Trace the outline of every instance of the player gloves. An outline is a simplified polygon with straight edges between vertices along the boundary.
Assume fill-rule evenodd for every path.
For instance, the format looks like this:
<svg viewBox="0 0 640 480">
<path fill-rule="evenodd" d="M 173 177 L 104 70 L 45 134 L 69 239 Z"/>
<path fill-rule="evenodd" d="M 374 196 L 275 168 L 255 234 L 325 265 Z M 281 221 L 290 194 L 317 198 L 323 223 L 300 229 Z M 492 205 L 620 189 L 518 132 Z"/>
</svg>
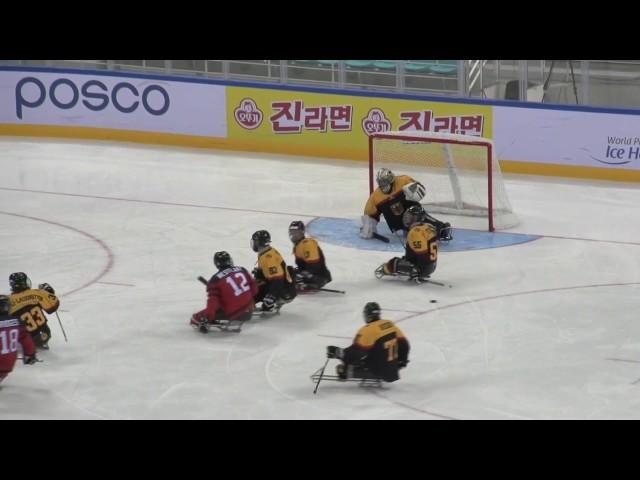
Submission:
<svg viewBox="0 0 640 480">
<path fill-rule="evenodd" d="M 327 346 L 327 358 L 331 358 L 342 359 L 343 357 L 343 349 L 339 347 L 333 346 Z"/>
</svg>

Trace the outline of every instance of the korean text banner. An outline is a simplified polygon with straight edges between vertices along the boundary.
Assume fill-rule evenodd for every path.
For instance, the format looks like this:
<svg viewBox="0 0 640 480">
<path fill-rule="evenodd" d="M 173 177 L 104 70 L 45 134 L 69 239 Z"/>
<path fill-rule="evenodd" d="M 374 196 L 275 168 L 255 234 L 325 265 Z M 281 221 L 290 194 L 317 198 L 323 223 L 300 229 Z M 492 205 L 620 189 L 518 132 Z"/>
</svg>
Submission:
<svg viewBox="0 0 640 480">
<path fill-rule="evenodd" d="M 313 155 L 361 159 L 367 159 L 368 135 L 393 130 L 422 130 L 492 137 L 492 107 L 488 106 L 414 100 L 353 96 L 337 94 L 237 87 L 227 87 L 227 111 L 228 137 L 230 141 L 271 150 L 279 149 L 284 153 L 305 153 Z"/>
</svg>

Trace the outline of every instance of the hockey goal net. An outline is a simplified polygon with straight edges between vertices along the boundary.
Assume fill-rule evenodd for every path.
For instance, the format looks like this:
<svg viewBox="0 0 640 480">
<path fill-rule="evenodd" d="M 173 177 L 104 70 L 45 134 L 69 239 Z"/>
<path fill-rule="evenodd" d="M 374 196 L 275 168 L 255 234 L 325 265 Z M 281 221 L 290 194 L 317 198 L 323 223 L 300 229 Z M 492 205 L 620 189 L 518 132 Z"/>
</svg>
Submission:
<svg viewBox="0 0 640 480">
<path fill-rule="evenodd" d="M 493 142 L 485 138 L 455 134 L 415 131 L 375 133 L 369 137 L 369 186 L 370 194 L 376 187 L 375 176 L 378 169 L 384 167 L 391 169 L 396 174 L 408 174 L 424 185 L 427 193 L 422 203 L 427 212 L 466 217 L 474 217 L 480 221 L 463 223 L 453 220 L 451 224 L 473 228 L 486 228 L 490 231 L 509 228 L 518 224 L 518 219 L 511 206 L 506 190 L 500 166 L 496 158 Z"/>
</svg>

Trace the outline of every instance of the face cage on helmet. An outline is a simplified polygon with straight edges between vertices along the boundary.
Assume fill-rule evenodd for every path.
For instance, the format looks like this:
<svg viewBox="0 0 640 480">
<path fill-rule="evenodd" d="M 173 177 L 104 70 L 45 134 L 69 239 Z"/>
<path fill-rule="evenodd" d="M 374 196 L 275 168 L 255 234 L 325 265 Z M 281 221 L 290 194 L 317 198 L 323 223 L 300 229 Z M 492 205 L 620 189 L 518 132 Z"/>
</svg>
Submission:
<svg viewBox="0 0 640 480">
<path fill-rule="evenodd" d="M 301 230 L 297 229 L 290 229 L 289 232 L 289 237 L 292 242 L 295 243 L 301 240 L 305 237 L 305 232 Z"/>
<path fill-rule="evenodd" d="M 214 259 L 214 265 L 219 269 L 233 267 L 234 265 L 233 261 L 230 256 L 227 256 L 226 259 L 219 259 L 217 262 L 215 258 Z"/>
<path fill-rule="evenodd" d="M 377 311 L 372 311 L 366 312 L 368 311 L 363 311 L 363 315 L 365 323 L 370 323 L 379 319 L 381 315 L 381 311 L 379 310 L 375 310 Z"/>
<path fill-rule="evenodd" d="M 30 278 L 27 276 L 25 276 L 25 281 L 19 285 L 15 285 L 15 281 L 14 283 L 13 281 L 11 287 L 12 291 L 22 291 L 26 290 L 31 289 L 32 284 Z M 17 286 L 18 288 L 15 287 Z"/>
<path fill-rule="evenodd" d="M 416 223 L 422 222 L 421 221 L 422 215 L 415 214 L 411 213 L 409 213 L 403 216 L 403 224 L 405 228 L 409 228 Z"/>
<path fill-rule="evenodd" d="M 386 178 L 382 178 L 378 180 L 378 184 L 380 188 L 383 193 L 388 194 L 391 192 L 393 186 L 394 180 L 394 179 L 390 180 Z"/>
</svg>

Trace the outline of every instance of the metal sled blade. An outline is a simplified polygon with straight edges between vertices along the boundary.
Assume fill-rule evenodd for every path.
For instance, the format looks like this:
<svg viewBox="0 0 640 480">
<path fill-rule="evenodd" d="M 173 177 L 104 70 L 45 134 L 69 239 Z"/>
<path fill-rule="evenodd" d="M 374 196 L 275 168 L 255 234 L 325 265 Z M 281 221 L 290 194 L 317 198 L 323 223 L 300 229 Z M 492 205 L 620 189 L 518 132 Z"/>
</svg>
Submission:
<svg viewBox="0 0 640 480">
<path fill-rule="evenodd" d="M 245 321 L 236 321 L 238 320 L 226 321 L 225 320 L 211 324 L 208 324 L 207 327 L 208 331 L 210 331 L 214 328 L 221 332 L 233 333 L 237 333 L 241 332 L 242 326 Z"/>
<path fill-rule="evenodd" d="M 375 378 L 349 378 L 345 379 L 340 377 L 336 375 L 331 375 L 323 374 L 321 379 L 324 381 L 334 381 L 344 383 L 353 383 L 358 382 L 360 387 L 382 387 L 382 380 Z M 322 368 L 316 371 L 310 378 L 313 383 L 317 383 L 321 376 Z"/>
</svg>

